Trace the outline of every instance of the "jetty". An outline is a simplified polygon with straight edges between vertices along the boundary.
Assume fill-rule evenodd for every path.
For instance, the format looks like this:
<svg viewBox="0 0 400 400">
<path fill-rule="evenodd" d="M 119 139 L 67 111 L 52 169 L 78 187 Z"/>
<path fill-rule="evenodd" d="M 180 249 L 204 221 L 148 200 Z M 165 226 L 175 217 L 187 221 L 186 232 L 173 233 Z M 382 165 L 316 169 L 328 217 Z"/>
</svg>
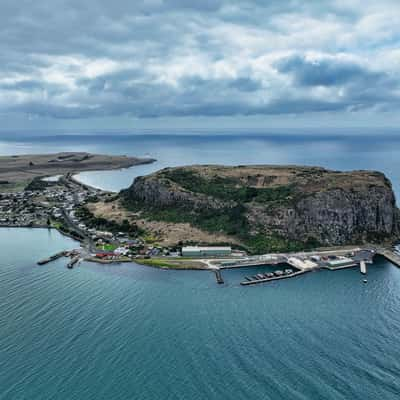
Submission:
<svg viewBox="0 0 400 400">
<path fill-rule="evenodd" d="M 398 267 L 400 267 L 400 255 L 399 255 L 392 251 L 387 249 L 380 249 L 376 251 L 376 254 L 380 255 L 387 259 L 390 262 Z"/>
<path fill-rule="evenodd" d="M 256 276 L 249 278 L 251 277 L 245 277 L 245 281 L 240 282 L 240 284 L 244 286 L 257 284 L 261 283 L 265 283 L 278 280 L 286 279 L 301 275 L 305 273 L 311 271 L 309 270 L 300 270 L 300 271 L 289 273 L 287 273 L 280 271 L 275 271 L 274 275 L 271 277 L 267 276 L 271 274 L 257 274 Z M 282 274 L 277 273 L 282 272 Z"/>
<path fill-rule="evenodd" d="M 216 269 L 214 270 L 216 277 L 217 283 L 220 284 L 224 284 L 224 282 L 221 271 L 220 269 Z"/>
<path fill-rule="evenodd" d="M 76 255 L 78 256 L 73 257 L 69 263 L 67 264 L 67 268 L 71 269 L 78 263 L 80 259 L 80 255 Z"/>
<path fill-rule="evenodd" d="M 52 256 L 49 257 L 45 259 L 43 259 L 37 262 L 38 265 L 44 265 L 56 260 L 62 257 L 68 256 L 66 251 L 62 251 L 58 253 L 57 253 Z"/>
</svg>

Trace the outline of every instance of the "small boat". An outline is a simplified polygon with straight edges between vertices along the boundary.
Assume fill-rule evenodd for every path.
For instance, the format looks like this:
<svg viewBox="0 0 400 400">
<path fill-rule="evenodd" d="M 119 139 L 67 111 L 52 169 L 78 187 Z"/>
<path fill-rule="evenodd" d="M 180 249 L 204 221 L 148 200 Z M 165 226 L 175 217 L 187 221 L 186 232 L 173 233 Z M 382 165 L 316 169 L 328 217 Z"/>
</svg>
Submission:
<svg viewBox="0 0 400 400">
<path fill-rule="evenodd" d="M 364 278 L 363 283 L 367 283 L 368 282 L 366 278 L 365 280 Z"/>
</svg>

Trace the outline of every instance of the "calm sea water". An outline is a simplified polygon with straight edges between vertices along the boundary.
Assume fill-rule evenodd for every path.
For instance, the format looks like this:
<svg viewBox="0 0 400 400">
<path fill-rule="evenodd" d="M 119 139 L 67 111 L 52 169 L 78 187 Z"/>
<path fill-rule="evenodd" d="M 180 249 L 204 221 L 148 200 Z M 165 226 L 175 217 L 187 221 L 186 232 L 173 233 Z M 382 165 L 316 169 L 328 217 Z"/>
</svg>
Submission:
<svg viewBox="0 0 400 400">
<path fill-rule="evenodd" d="M 2 228 L 0 234 L 0 400 L 152 399 L 302 399 L 398 399 L 400 391 L 400 313 L 400 270 L 380 258 L 370 267 L 366 285 L 357 269 L 333 272 L 321 271 L 285 281 L 251 287 L 242 287 L 238 284 L 245 276 L 259 271 L 224 271 L 225 285 L 217 285 L 214 276 L 206 271 L 164 271 L 131 264 L 108 266 L 85 263 L 71 271 L 65 267 L 65 260 L 38 267 L 35 261 L 59 250 L 78 246 L 73 241 L 52 231 Z M 399 141 L 393 136 L 378 138 L 285 136 L 226 136 L 214 137 L 192 136 L 107 137 L 15 138 L 0 142 L 0 152 L 7 154 L 67 150 L 78 150 L 153 156 L 161 161 L 150 168 L 196 162 L 223 163 L 275 163 L 316 164 L 340 169 L 369 168 L 384 170 L 392 180 L 399 194 Z M 148 172 L 145 167 L 110 173 L 109 180 L 102 182 L 98 173 L 84 175 L 91 183 L 116 190 L 128 185 L 135 175 Z"/>
<path fill-rule="evenodd" d="M 70 240 L 48 230 L 0 229 L 0 241 L 4 247 L 0 268 L 0 399 L 122 399 L 333 399 L 397 399 L 400 391 L 399 369 L 400 349 L 399 339 L 400 325 L 400 270 L 379 259 L 370 269 L 366 285 L 357 270 L 316 272 L 290 280 L 252 287 L 241 287 L 239 283 L 245 275 L 256 271 L 225 271 L 226 286 L 218 286 L 212 273 L 205 271 L 164 271 L 131 264 L 108 266 L 85 263 L 71 271 L 65 267 L 65 260 L 38 267 L 34 261 L 51 253 L 74 245 Z"/>
</svg>

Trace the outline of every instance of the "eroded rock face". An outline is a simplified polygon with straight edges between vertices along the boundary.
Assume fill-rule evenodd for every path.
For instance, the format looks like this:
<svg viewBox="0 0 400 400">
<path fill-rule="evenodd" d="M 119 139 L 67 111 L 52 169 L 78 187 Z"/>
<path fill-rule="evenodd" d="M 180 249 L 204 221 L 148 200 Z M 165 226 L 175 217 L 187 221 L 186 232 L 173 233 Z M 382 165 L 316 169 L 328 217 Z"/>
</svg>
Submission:
<svg viewBox="0 0 400 400">
<path fill-rule="evenodd" d="M 203 208 L 219 209 L 225 207 L 226 205 L 233 206 L 234 202 L 226 202 L 200 193 L 196 193 L 186 190 L 171 182 L 157 179 L 157 176 L 152 175 L 148 177 L 140 177 L 136 178 L 133 185 L 125 192 L 125 196 L 143 203 L 152 207 L 158 207 L 162 208 L 167 207 L 176 207 L 190 210 L 205 209 Z"/>
<path fill-rule="evenodd" d="M 372 241 L 389 238 L 398 234 L 398 211 L 395 206 L 395 200 L 391 188 L 373 187 L 366 192 L 358 191 L 349 191 L 338 189 L 314 193 L 300 200 L 292 207 L 279 207 L 272 210 L 261 209 L 258 207 L 250 208 L 248 218 L 254 225 L 264 225 L 269 233 L 275 232 L 291 239 L 305 241 L 310 238 L 314 238 L 322 244 L 337 245 L 355 242 Z"/>
<path fill-rule="evenodd" d="M 277 234 L 287 238 L 304 242 L 312 238 L 325 245 L 340 245 L 358 242 L 387 240 L 399 234 L 399 214 L 390 182 L 384 175 L 378 172 L 364 171 L 341 172 L 309 167 L 242 166 L 238 167 L 210 166 L 193 166 L 187 167 L 166 169 L 145 177 L 137 178 L 129 189 L 121 193 L 122 198 L 137 201 L 145 207 L 158 208 L 171 208 L 193 213 L 209 210 L 220 212 L 239 205 L 243 208 L 243 217 L 247 220 L 248 234 Z"/>
</svg>

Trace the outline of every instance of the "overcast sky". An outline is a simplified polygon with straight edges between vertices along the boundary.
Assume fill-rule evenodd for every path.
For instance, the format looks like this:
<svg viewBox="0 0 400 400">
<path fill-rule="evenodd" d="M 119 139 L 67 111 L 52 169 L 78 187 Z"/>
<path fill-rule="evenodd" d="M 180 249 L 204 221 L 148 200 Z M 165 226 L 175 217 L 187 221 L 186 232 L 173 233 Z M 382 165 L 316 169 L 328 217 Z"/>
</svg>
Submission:
<svg viewBox="0 0 400 400">
<path fill-rule="evenodd" d="M 0 0 L 0 129 L 61 128 L 108 128 L 196 126 L 313 126 L 324 125 L 397 126 L 400 122 L 400 0 L 236 0 Z"/>
</svg>

